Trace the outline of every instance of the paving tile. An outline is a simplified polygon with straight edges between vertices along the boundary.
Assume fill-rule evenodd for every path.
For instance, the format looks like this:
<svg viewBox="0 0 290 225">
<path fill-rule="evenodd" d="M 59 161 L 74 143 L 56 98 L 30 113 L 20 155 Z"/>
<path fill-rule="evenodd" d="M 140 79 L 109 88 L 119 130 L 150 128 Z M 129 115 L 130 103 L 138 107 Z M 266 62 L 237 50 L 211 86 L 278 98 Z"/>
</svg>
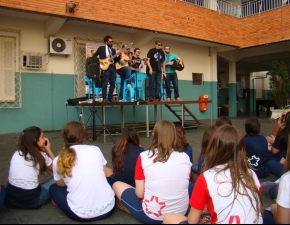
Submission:
<svg viewBox="0 0 290 225">
<path fill-rule="evenodd" d="M 60 209 L 49 202 L 38 210 L 17 210 L 4 208 L 0 214 L 0 224 L 55 224 L 79 224 L 79 223 L 68 218 Z M 14 133 L 10 134 L 0 134 L 0 180 L 3 185 L 7 183 L 9 164 L 11 157 L 13 154 L 19 138 L 19 133 Z M 187 139 L 193 149 L 193 163 L 197 163 L 201 148 L 201 142 L 204 130 L 211 124 L 211 120 L 202 120 L 202 125 L 197 127 L 197 129 L 186 130 Z M 116 209 L 112 216 L 103 220 L 91 222 L 91 224 L 141 224 L 127 213 L 116 208 Z M 95 145 L 100 148 L 108 162 L 107 166 L 111 167 L 111 150 L 114 144 L 107 136 L 107 143 L 103 143 L 103 139 L 100 135 L 96 141 L 86 143 Z M 52 145 L 52 150 L 56 156 L 64 145 L 60 131 L 56 131 L 54 132 L 45 132 L 45 134 L 49 139 Z M 261 135 L 269 135 L 272 130 L 272 124 L 270 124 L 268 118 L 261 113 L 259 119 L 261 123 Z M 243 136 L 245 133 L 243 124 L 245 121 L 247 116 L 251 116 L 246 114 L 243 117 L 231 118 L 233 125 L 238 128 Z M 139 135 L 141 144 L 146 150 L 151 146 L 151 138 L 146 138 L 146 133 L 142 133 Z M 265 208 L 269 207 L 273 202 L 268 195 L 268 189 L 263 189 L 263 199 Z M 268 177 L 261 179 L 261 182 L 269 180 L 273 181 L 275 179 L 272 175 Z M 46 180 L 49 177 L 40 177 L 42 181 Z M 115 141 L 120 137 L 114 136 Z"/>
</svg>

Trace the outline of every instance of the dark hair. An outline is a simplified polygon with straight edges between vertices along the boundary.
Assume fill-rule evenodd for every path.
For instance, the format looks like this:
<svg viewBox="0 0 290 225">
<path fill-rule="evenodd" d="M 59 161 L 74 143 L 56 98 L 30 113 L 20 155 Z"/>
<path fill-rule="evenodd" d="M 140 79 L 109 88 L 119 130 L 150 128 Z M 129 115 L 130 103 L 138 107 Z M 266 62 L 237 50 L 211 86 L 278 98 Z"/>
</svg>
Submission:
<svg viewBox="0 0 290 225">
<path fill-rule="evenodd" d="M 104 38 L 104 43 L 108 42 L 109 39 L 113 39 L 112 38 L 110 35 L 106 35 Z"/>
<path fill-rule="evenodd" d="M 261 126 L 260 122 L 257 118 L 251 117 L 247 119 L 245 123 L 245 130 L 248 136 L 252 136 L 257 135 L 260 133 L 260 126 Z"/>
<path fill-rule="evenodd" d="M 161 39 L 156 39 L 155 42 L 155 44 L 162 43 Z"/>
<path fill-rule="evenodd" d="M 201 150 L 199 158 L 200 156 L 201 158 L 201 156 L 206 154 L 207 148 L 210 140 L 213 135 L 217 129 L 218 127 L 214 125 L 210 126 L 204 131 L 204 132 L 201 145 Z"/>
<path fill-rule="evenodd" d="M 128 127 L 129 128 L 124 128 L 121 135 L 119 143 L 115 146 L 113 147 L 112 156 L 113 173 L 116 175 L 120 173 L 124 168 L 124 164 L 125 158 L 128 152 L 128 144 L 132 144 L 137 146 L 141 145 L 140 144 L 139 138 L 137 132 L 134 128 Z"/>
<path fill-rule="evenodd" d="M 189 145 L 189 143 L 186 138 L 185 131 L 181 124 L 179 123 L 174 123 L 176 130 L 177 134 L 177 138 L 179 139 L 182 146 L 184 147 Z"/>
<path fill-rule="evenodd" d="M 287 144 L 289 139 L 290 129 L 290 112 L 289 112 L 284 116 L 285 117 L 281 116 L 281 122 L 284 123 L 285 123 L 285 127 L 281 129 L 276 138 L 281 144 L 283 147 L 287 148 Z"/>
<path fill-rule="evenodd" d="M 135 48 L 134 51 L 134 53 L 139 50 L 141 49 L 139 48 Z"/>
<path fill-rule="evenodd" d="M 33 126 L 26 128 L 22 131 L 17 146 L 18 150 L 20 150 L 19 154 L 24 157 L 25 161 L 31 161 L 33 162 L 33 166 L 36 170 L 38 165 L 39 165 L 39 171 L 40 175 L 41 175 L 48 171 L 45 159 L 41 153 L 41 149 L 38 145 L 37 143 L 41 135 L 42 131 L 39 127 Z"/>
<path fill-rule="evenodd" d="M 222 117 L 219 117 L 216 121 L 215 125 L 218 127 L 219 127 L 225 124 L 232 125 L 232 123 L 229 117 L 225 116 L 220 116 Z"/>
</svg>

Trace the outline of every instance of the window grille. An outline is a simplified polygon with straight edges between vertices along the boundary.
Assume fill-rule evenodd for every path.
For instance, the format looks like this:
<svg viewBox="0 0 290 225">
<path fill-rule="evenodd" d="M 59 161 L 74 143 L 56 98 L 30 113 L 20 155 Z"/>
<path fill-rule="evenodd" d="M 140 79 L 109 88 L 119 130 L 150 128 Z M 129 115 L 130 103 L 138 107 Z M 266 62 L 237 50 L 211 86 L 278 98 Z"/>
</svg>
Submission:
<svg viewBox="0 0 290 225">
<path fill-rule="evenodd" d="M 20 48 L 21 32 L 20 30 L 16 30 L 5 28 L 0 28 L 0 108 L 22 108 L 21 78 L 21 73 L 19 64 L 20 60 Z"/>
</svg>

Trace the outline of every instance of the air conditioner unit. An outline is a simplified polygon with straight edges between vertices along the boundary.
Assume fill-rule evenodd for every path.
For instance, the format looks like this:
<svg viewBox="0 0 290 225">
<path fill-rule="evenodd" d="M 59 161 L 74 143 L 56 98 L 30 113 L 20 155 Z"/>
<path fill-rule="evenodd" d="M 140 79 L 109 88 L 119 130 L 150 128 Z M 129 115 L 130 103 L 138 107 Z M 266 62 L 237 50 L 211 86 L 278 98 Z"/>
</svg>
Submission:
<svg viewBox="0 0 290 225">
<path fill-rule="evenodd" d="M 23 58 L 23 67 L 25 67 L 29 69 L 41 69 L 43 66 L 43 56 L 35 55 L 24 55 Z"/>
<path fill-rule="evenodd" d="M 59 55 L 71 55 L 72 53 L 72 39 L 66 38 L 50 37 L 49 42 L 49 52 L 50 54 Z"/>
</svg>

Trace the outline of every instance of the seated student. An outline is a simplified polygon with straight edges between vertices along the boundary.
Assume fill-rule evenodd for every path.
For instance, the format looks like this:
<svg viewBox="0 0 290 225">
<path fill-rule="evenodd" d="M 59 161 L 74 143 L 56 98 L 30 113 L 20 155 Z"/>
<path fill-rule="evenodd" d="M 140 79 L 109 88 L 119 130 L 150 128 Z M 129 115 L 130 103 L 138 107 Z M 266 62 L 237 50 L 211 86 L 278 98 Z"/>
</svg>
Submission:
<svg viewBox="0 0 290 225">
<path fill-rule="evenodd" d="M 116 196 L 129 211 L 133 215 L 135 219 L 142 223 L 155 224 L 153 223 L 161 224 L 163 220 L 164 215 L 171 212 L 178 212 L 184 215 L 187 211 L 188 208 L 189 194 L 193 187 L 193 183 L 189 182 L 191 167 L 192 165 L 186 153 L 184 153 L 181 145 L 176 136 L 176 132 L 174 124 L 170 121 L 166 120 L 162 120 L 155 124 L 153 131 L 153 137 L 150 149 L 141 153 L 137 161 L 135 172 L 135 176 L 136 188 L 122 182 L 115 182 L 113 186 Z"/>
<path fill-rule="evenodd" d="M 209 126 L 204 132 L 202 141 L 201 146 L 201 151 L 198 160 L 198 164 L 193 165 L 193 172 L 196 174 L 200 175 L 202 172 L 203 167 L 206 156 L 206 153 L 209 142 L 215 131 L 217 130 L 217 126 Z M 195 179 L 196 181 L 198 176 L 194 176 L 196 177 Z"/>
<path fill-rule="evenodd" d="M 232 125 L 232 123 L 229 117 L 226 116 L 223 116 L 219 117 L 216 121 L 215 126 L 219 127 L 225 124 Z"/>
<path fill-rule="evenodd" d="M 289 111 L 286 115 L 282 115 L 279 120 L 281 122 L 279 123 L 285 124 L 281 127 L 283 127 L 279 132 L 274 141 L 271 148 L 270 147 L 270 152 L 272 153 L 270 157 L 270 160 L 274 160 L 274 161 L 283 163 L 286 157 L 286 150 L 288 141 L 288 137 L 290 133 L 290 113 Z"/>
<path fill-rule="evenodd" d="M 108 217 L 113 213 L 115 204 L 115 198 L 114 193 L 106 179 L 107 170 L 106 166 L 107 162 L 99 148 L 95 146 L 82 144 L 90 138 L 90 134 L 84 124 L 76 121 L 72 121 L 67 124 L 62 131 L 62 136 L 66 145 L 61 151 L 59 155 L 53 162 L 54 178 L 57 184 L 53 184 L 50 189 L 50 194 L 53 201 L 67 216 L 74 220 L 82 222 L 87 222 L 102 219 Z"/>
<path fill-rule="evenodd" d="M 262 212 L 263 209 L 260 190 L 261 186 L 255 173 L 251 170 L 246 158 L 245 145 L 241 133 L 235 127 L 228 125 L 223 125 L 217 129 L 210 141 L 207 149 L 212 149 L 207 154 L 203 172 L 198 179 L 195 185 L 190 201 L 191 208 L 188 217 L 178 214 L 171 214 L 165 215 L 163 223 L 168 224 L 186 223 L 193 224 L 199 223 L 202 211 L 206 205 L 211 217 L 211 223 L 226 223 L 230 224 L 235 223 L 239 224 L 258 223 L 263 223 Z"/>
<path fill-rule="evenodd" d="M 6 194 L 6 189 L 3 185 L 2 186 L 0 182 L 0 211 L 1 211 L 4 205 L 5 198 Z"/>
<path fill-rule="evenodd" d="M 135 187 L 135 181 L 134 179 L 136 162 L 141 152 L 145 151 L 144 148 L 140 147 L 140 143 L 138 135 L 134 128 L 124 128 L 121 135 L 119 143 L 113 147 L 112 152 L 112 157 L 113 173 L 115 173 L 109 177 L 117 181 L 121 181 Z"/>
<path fill-rule="evenodd" d="M 290 142 L 288 142 L 287 153 L 286 159 L 285 162 L 284 174 L 280 179 L 278 190 L 278 195 L 276 200 L 276 204 L 271 205 L 271 212 L 267 210 L 265 210 L 264 215 L 264 224 L 275 224 L 273 223 L 282 224 L 289 224 L 290 222 L 290 197 L 289 199 L 290 193 L 290 153 L 289 155 L 290 149 Z M 275 188 L 277 188 L 276 185 Z"/>
<path fill-rule="evenodd" d="M 246 146 L 246 150 L 248 161 L 253 168 L 255 169 L 254 171 L 258 177 L 258 178 L 262 178 L 267 176 L 269 174 L 269 170 L 267 165 L 269 158 L 270 154 L 268 151 L 268 143 L 265 137 L 260 135 L 259 136 L 260 131 L 260 127 L 261 125 L 258 119 L 254 118 L 248 118 L 245 123 L 245 127 L 246 135 L 244 139 Z"/>
<path fill-rule="evenodd" d="M 51 178 L 43 184 L 39 184 L 39 175 L 42 175 L 48 172 L 52 172 L 52 161 L 54 156 L 50 149 L 51 145 L 48 139 L 44 135 L 40 128 L 33 126 L 23 130 L 18 141 L 17 150 L 13 155 L 10 164 L 5 204 L 7 208 L 28 209 L 35 209 L 39 208 L 48 201 L 50 200 L 49 189 L 54 182 L 53 178 Z"/>
<path fill-rule="evenodd" d="M 193 162 L 192 149 L 192 148 L 189 144 L 186 138 L 185 131 L 181 124 L 179 123 L 175 123 L 175 127 L 177 132 L 177 137 L 178 139 L 181 143 L 183 147 L 183 151 L 189 156 L 191 164 Z"/>
</svg>

